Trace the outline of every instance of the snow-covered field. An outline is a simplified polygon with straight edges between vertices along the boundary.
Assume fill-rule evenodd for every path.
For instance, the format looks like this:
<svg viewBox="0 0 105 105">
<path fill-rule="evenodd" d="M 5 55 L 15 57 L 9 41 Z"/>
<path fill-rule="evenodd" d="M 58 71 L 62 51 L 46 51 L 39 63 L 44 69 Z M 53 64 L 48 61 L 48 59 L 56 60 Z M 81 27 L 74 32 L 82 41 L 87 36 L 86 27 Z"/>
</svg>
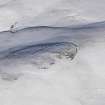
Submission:
<svg viewBox="0 0 105 105">
<path fill-rule="evenodd" d="M 105 11 L 104 13 L 105 5 L 104 7 L 105 1 L 103 0 L 43 0 L 0 0 L 0 105 L 105 105 L 105 36 Z"/>
</svg>

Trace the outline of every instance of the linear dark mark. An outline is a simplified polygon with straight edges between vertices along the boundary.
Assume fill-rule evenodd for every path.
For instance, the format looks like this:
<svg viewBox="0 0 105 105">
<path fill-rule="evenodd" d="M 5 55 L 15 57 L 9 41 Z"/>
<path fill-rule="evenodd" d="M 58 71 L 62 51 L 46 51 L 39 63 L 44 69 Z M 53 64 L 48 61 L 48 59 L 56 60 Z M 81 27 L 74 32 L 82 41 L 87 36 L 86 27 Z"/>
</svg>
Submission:
<svg viewBox="0 0 105 105">
<path fill-rule="evenodd" d="M 64 26 L 59 27 L 58 25 L 58 27 L 54 26 L 46 26 L 48 25 L 40 26 L 34 26 L 24 27 L 20 29 L 13 29 L 16 31 L 13 33 L 17 32 L 26 31 L 27 30 L 40 29 L 47 29 L 45 28 L 50 29 L 55 29 L 53 30 L 59 29 L 72 30 L 78 30 L 82 29 L 80 30 L 88 29 L 92 30 L 93 29 L 101 28 L 105 28 L 105 21 L 102 21 L 100 22 L 88 23 L 80 25 L 68 26 L 62 27 Z M 4 31 L 0 32 L 1 33 L 7 32 L 11 33 L 11 30 L 6 30 L 8 31 Z M 11 26 L 10 25 L 10 27 L 11 27 Z"/>
<path fill-rule="evenodd" d="M 69 49 L 70 49 L 74 47 L 76 48 L 79 47 L 75 44 L 71 42 L 54 42 L 52 43 L 45 43 L 41 44 L 31 45 L 20 47 L 11 48 L 2 52 L 0 52 L 1 57 L 0 58 L 0 59 L 11 58 L 15 58 L 26 57 L 30 55 L 37 55 L 41 53 L 49 52 L 54 53 L 60 53 L 64 51 L 62 50 Z"/>
</svg>

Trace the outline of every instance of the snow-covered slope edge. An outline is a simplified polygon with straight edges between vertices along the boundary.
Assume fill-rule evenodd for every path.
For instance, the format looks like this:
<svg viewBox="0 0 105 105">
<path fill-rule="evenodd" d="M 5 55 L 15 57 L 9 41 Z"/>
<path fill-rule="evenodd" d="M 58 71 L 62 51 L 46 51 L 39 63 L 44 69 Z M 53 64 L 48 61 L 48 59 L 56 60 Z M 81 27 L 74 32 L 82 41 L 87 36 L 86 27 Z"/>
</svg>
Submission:
<svg viewBox="0 0 105 105">
<path fill-rule="evenodd" d="M 0 31 L 9 30 L 12 25 L 14 25 L 15 28 L 19 29 L 27 27 L 38 26 L 51 26 L 56 27 L 72 26 L 77 25 L 90 23 L 100 21 L 104 21 L 105 15 L 103 10 L 105 9 L 104 2 L 105 4 L 105 1 L 103 0 L 87 0 L 52 0 L 30 0 L 0 0 Z"/>
</svg>

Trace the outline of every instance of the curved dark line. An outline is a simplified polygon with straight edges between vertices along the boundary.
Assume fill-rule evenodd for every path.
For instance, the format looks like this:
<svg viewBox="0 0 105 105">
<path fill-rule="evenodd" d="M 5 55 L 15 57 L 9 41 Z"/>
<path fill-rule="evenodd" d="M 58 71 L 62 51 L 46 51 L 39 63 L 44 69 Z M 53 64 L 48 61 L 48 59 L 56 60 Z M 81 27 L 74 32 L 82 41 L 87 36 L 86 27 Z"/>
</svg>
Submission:
<svg viewBox="0 0 105 105">
<path fill-rule="evenodd" d="M 6 58 L 7 58 L 10 57 L 8 58 L 19 56 L 25 56 L 30 54 L 31 55 L 42 52 L 46 52 L 52 50 L 54 46 L 55 47 L 59 47 L 58 48 L 63 45 L 63 46 L 68 45 L 66 46 L 72 45 L 76 47 L 77 49 L 78 46 L 72 42 L 54 42 L 50 43 L 45 43 L 37 44 L 33 45 L 35 44 L 26 46 L 20 48 L 19 46 L 14 48 L 11 48 L 2 52 L 0 52 L 0 55 L 3 55 L 0 59 L 3 58 L 1 59 Z"/>
</svg>

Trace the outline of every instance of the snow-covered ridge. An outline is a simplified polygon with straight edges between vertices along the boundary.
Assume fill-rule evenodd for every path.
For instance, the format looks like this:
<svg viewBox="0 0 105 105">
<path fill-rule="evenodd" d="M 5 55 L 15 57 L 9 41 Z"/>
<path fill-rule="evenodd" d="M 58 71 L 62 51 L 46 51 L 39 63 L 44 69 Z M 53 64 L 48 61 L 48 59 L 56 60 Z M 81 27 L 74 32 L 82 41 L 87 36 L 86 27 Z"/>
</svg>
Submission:
<svg viewBox="0 0 105 105">
<path fill-rule="evenodd" d="M 19 29 L 27 27 L 38 26 L 51 26 L 55 27 L 73 26 L 83 24 L 91 23 L 100 21 L 104 21 L 105 15 L 104 11 L 103 11 L 105 8 L 104 4 L 105 2 L 104 0 L 87 0 L 52 0 L 30 0 L 0 0 L 0 31 L 9 30 L 12 25 L 14 25 L 15 28 Z"/>
</svg>

